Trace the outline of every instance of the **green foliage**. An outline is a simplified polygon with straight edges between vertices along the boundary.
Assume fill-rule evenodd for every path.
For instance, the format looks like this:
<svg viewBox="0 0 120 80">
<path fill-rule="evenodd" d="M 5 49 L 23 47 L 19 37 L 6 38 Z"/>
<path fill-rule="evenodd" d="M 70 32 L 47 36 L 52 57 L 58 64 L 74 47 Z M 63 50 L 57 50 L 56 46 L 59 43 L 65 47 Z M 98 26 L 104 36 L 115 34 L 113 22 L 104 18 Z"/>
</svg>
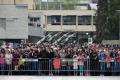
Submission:
<svg viewBox="0 0 120 80">
<path fill-rule="evenodd" d="M 97 38 L 103 40 L 103 39 L 106 40 L 113 40 L 118 39 L 118 36 L 119 32 L 118 34 L 119 30 L 119 25 L 118 21 L 119 23 L 117 12 L 118 11 L 115 11 L 120 9 L 120 0 L 98 0 L 98 4 L 97 19 L 96 23 L 98 24 L 96 24 L 97 28 Z"/>
</svg>

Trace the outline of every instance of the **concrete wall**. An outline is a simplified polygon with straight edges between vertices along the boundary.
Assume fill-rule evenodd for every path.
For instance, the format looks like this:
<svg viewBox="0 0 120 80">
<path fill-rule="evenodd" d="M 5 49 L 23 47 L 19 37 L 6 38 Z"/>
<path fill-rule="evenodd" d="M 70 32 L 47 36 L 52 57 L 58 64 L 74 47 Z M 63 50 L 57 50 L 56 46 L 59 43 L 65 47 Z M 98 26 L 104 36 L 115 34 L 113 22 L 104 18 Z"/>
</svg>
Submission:
<svg viewBox="0 0 120 80">
<path fill-rule="evenodd" d="M 31 26 L 28 27 L 29 33 L 28 31 L 29 36 L 30 36 L 43 37 L 44 35 L 43 31 L 41 27 L 35 27 L 37 28 L 33 27 L 29 27 Z"/>
<path fill-rule="evenodd" d="M 12 4 L 10 5 L 17 4 L 27 4 L 28 5 L 28 9 L 33 9 L 34 8 L 34 4 L 33 0 L 0 0 L 0 4 L 10 4 L 8 5 Z"/>
<path fill-rule="evenodd" d="M 29 10 L 29 12 L 40 12 L 44 14 L 45 15 L 95 15 L 96 11 L 92 10 Z"/>
<path fill-rule="evenodd" d="M 6 23 L 5 23 L 6 25 L 4 29 L 1 25 L 0 28 L 0 39 L 27 39 L 28 37 L 28 16 L 27 5 L 0 5 L 0 18 L 4 18 L 6 19 Z"/>
<path fill-rule="evenodd" d="M 14 4 L 14 0 L 0 0 L 0 4 Z"/>
<path fill-rule="evenodd" d="M 95 25 L 80 25 L 82 26 L 78 25 L 80 26 L 70 25 L 61 25 L 63 26 L 59 25 L 47 25 L 45 29 L 45 31 L 76 31 L 74 32 L 78 31 L 85 32 L 85 31 L 90 32 L 95 32 L 96 30 L 96 29 Z"/>
</svg>

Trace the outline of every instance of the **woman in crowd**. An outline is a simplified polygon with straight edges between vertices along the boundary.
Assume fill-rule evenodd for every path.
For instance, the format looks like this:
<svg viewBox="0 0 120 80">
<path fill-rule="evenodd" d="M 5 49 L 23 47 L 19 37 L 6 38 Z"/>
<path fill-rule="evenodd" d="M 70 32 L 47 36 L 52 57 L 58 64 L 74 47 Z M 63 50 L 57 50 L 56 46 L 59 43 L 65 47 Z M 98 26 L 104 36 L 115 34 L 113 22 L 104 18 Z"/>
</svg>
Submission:
<svg viewBox="0 0 120 80">
<path fill-rule="evenodd" d="M 81 51 L 79 54 L 78 52 L 78 58 L 79 56 L 78 60 L 79 70 L 80 76 L 83 76 L 84 74 L 84 64 L 85 58 L 83 53 L 82 55 Z"/>
<path fill-rule="evenodd" d="M 12 71 L 12 63 L 13 55 L 11 53 L 10 49 L 6 49 L 5 59 L 6 65 L 6 69 L 8 70 L 8 74 L 11 75 L 12 73 L 11 69 Z"/>
<path fill-rule="evenodd" d="M 60 55 L 56 55 L 54 59 L 53 60 L 53 64 L 55 72 L 55 75 L 59 75 L 59 74 L 61 67 L 61 60 L 59 56 Z"/>
<path fill-rule="evenodd" d="M 3 53 L 0 53 L 0 74 L 3 75 L 4 75 L 4 72 L 5 68 L 4 70 L 5 66 L 5 58 Z"/>
<path fill-rule="evenodd" d="M 13 56 L 13 62 L 14 70 L 18 70 L 18 63 L 20 58 L 20 54 L 18 53 L 17 49 L 12 49 L 11 53 Z"/>
<path fill-rule="evenodd" d="M 74 75 L 77 75 L 78 73 L 77 74 L 78 70 L 78 56 L 75 54 L 74 53 L 73 60 L 73 65 Z"/>
</svg>

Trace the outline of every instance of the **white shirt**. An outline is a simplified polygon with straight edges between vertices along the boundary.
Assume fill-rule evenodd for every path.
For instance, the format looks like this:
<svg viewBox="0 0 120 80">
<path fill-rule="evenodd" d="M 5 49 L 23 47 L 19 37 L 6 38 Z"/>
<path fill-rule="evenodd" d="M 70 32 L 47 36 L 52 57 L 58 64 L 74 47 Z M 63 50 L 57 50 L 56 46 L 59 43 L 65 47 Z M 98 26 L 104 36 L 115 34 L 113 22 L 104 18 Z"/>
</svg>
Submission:
<svg viewBox="0 0 120 80">
<path fill-rule="evenodd" d="M 11 63 L 12 65 L 12 57 L 13 59 L 12 54 L 5 54 L 5 58 L 6 64 L 10 65 Z"/>
</svg>

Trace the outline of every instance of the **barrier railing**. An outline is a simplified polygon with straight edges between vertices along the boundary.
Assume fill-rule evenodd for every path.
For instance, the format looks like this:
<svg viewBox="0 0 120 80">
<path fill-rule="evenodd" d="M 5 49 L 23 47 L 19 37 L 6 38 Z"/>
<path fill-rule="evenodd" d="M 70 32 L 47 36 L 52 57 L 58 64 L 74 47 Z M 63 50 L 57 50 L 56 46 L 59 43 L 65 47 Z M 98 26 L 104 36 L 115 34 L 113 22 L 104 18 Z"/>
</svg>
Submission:
<svg viewBox="0 0 120 80">
<path fill-rule="evenodd" d="M 114 75 L 120 75 L 120 62 L 114 61 L 116 60 L 110 60 L 112 61 L 108 63 L 105 61 L 100 61 L 102 60 L 96 61 L 89 59 L 82 60 L 66 59 L 61 59 L 57 58 L 51 59 L 29 59 L 26 58 L 22 59 L 13 59 L 11 63 L 10 61 L 8 65 L 8 62 L 3 64 L 4 63 L 0 63 L 0 75 L 69 75 L 67 76 L 72 75 L 77 76 L 81 75 L 82 76 L 99 75 L 107 75 L 105 74 Z"/>
</svg>

